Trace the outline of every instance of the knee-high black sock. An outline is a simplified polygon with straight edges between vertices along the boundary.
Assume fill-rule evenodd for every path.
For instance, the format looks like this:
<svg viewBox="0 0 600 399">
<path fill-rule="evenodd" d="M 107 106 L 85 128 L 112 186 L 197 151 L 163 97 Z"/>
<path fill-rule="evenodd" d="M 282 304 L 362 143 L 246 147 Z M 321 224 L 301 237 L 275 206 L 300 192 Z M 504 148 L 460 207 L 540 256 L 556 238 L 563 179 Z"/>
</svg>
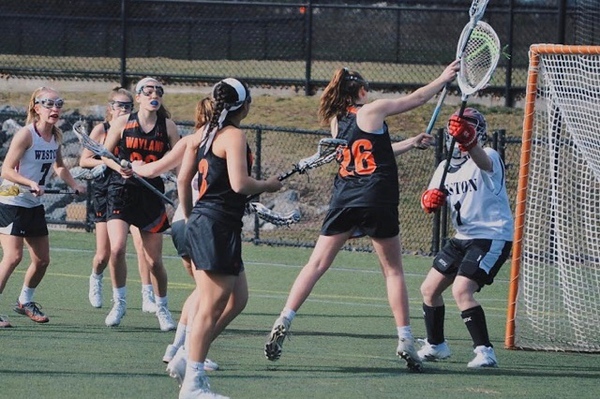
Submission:
<svg viewBox="0 0 600 399">
<path fill-rule="evenodd" d="M 433 345 L 443 343 L 445 339 L 444 332 L 445 306 L 431 307 L 423 304 L 423 311 L 428 343 Z"/>
<path fill-rule="evenodd" d="M 483 345 L 491 347 L 492 345 L 490 341 L 484 312 L 481 306 L 477 306 L 461 312 L 461 317 L 467 328 L 472 338 L 475 347 Z"/>
</svg>

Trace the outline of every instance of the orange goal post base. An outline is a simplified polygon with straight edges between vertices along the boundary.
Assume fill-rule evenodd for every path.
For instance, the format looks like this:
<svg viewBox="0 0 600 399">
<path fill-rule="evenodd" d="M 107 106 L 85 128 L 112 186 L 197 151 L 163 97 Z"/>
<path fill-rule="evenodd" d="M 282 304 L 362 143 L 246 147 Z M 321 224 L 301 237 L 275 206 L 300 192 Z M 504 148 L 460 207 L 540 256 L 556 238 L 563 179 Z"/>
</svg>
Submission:
<svg viewBox="0 0 600 399">
<path fill-rule="evenodd" d="M 505 341 L 505 348 L 556 351 L 600 352 L 600 209 L 600 46 L 586 46 L 543 44 L 535 44 L 530 47 L 528 76 L 517 197 L 515 209 L 515 231 L 510 279 Z"/>
</svg>

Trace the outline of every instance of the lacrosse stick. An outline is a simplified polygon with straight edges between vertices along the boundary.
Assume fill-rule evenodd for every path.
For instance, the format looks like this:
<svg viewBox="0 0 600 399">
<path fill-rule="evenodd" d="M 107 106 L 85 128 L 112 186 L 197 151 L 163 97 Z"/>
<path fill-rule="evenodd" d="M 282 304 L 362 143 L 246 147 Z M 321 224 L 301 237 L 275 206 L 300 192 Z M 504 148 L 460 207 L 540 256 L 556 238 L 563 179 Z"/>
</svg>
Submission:
<svg viewBox="0 0 600 399">
<path fill-rule="evenodd" d="M 470 20 L 464 28 L 459 41 L 456 57 L 457 59 L 461 59 L 466 50 L 467 44 L 472 33 L 483 16 L 489 0 L 473 0 L 469 12 Z M 426 130 L 426 134 L 431 135 L 432 130 L 441 110 L 442 105 L 444 101 L 449 87 L 449 82 L 444 87 L 441 93 L 431 118 Z"/>
<path fill-rule="evenodd" d="M 467 26 L 463 30 L 457 53 L 462 50 L 461 66 L 457 76 L 457 80 L 461 91 L 461 106 L 458 116 L 462 118 L 466 106 L 468 97 L 482 88 L 487 85 L 498 63 L 501 51 L 500 42 L 496 33 L 490 25 L 480 20 L 473 29 Z M 449 146 L 447 155 L 445 167 L 439 187 L 443 191 L 445 181 L 449 168 L 454 146 L 456 142 L 455 138 L 453 137 Z"/>
<path fill-rule="evenodd" d="M 347 145 L 347 141 L 342 139 L 328 138 L 322 138 L 318 144 L 318 149 L 316 153 L 306 158 L 302 159 L 289 170 L 283 173 L 278 176 L 279 181 L 282 181 L 297 173 L 302 174 L 306 173 L 308 170 L 316 168 L 331 162 L 335 159 L 339 147 Z M 246 202 L 250 202 L 261 194 L 256 194 L 249 197 Z"/>
<path fill-rule="evenodd" d="M 116 162 L 123 167 L 130 167 L 128 160 L 119 160 L 118 158 L 102 145 L 92 139 L 88 136 L 85 122 L 80 120 L 74 124 L 73 131 L 78 138 L 83 147 L 89 150 L 95 155 L 108 158 Z M 143 178 L 134 173 L 131 177 L 158 196 L 165 202 L 173 206 L 174 206 L 174 202 L 160 191 Z"/>
<path fill-rule="evenodd" d="M 260 218 L 276 226 L 288 226 L 299 221 L 301 216 L 299 210 L 296 209 L 289 213 L 285 214 L 281 214 L 274 211 L 270 209 L 262 204 L 258 202 L 248 202 L 246 205 L 246 209 L 247 213 L 255 213 Z"/>
<path fill-rule="evenodd" d="M 105 164 L 100 164 L 90 169 L 89 168 L 77 167 L 73 168 L 69 171 L 74 179 L 93 180 L 103 175 L 107 167 Z"/>
<path fill-rule="evenodd" d="M 9 185 L 0 186 L 0 196 L 17 196 L 22 193 L 27 192 L 33 192 L 27 188 L 23 188 L 17 184 L 8 186 Z M 44 189 L 44 194 L 63 194 L 78 195 L 81 194 L 77 191 L 56 189 L 55 189 Z"/>
</svg>

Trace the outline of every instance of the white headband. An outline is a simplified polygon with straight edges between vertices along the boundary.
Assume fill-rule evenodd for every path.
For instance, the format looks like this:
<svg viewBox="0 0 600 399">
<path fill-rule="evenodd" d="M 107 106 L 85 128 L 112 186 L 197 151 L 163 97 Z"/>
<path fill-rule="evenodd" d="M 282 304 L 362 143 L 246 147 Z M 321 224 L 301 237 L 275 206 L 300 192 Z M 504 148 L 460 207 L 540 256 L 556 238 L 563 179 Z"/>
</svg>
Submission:
<svg viewBox="0 0 600 399">
<path fill-rule="evenodd" d="M 154 82 L 156 83 L 156 87 L 157 86 L 163 87 L 162 86 L 155 78 L 150 77 L 146 77 L 139 81 L 136 86 L 135 91 L 137 94 L 141 93 L 142 90 L 144 86 L 145 86 L 150 82 Z"/>
<path fill-rule="evenodd" d="M 234 111 L 240 108 L 246 100 L 247 97 L 247 93 L 246 89 L 242 83 L 236 79 L 232 78 L 227 78 L 221 81 L 227 84 L 236 90 L 238 98 L 238 101 L 234 102 L 229 109 L 230 111 Z"/>
</svg>

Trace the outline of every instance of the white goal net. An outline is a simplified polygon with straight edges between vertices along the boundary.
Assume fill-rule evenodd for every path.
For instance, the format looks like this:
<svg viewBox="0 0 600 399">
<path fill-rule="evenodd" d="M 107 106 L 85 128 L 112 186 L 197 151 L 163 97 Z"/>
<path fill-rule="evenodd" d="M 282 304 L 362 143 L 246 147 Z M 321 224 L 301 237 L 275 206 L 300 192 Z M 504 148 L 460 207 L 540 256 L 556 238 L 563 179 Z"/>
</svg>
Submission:
<svg viewBox="0 0 600 399">
<path fill-rule="evenodd" d="M 600 61 L 600 47 L 582 46 L 534 45 L 530 51 L 530 63 L 524 125 L 518 196 L 516 205 L 515 240 L 506 340 L 506 347 L 546 350 L 600 352 Z"/>
</svg>

